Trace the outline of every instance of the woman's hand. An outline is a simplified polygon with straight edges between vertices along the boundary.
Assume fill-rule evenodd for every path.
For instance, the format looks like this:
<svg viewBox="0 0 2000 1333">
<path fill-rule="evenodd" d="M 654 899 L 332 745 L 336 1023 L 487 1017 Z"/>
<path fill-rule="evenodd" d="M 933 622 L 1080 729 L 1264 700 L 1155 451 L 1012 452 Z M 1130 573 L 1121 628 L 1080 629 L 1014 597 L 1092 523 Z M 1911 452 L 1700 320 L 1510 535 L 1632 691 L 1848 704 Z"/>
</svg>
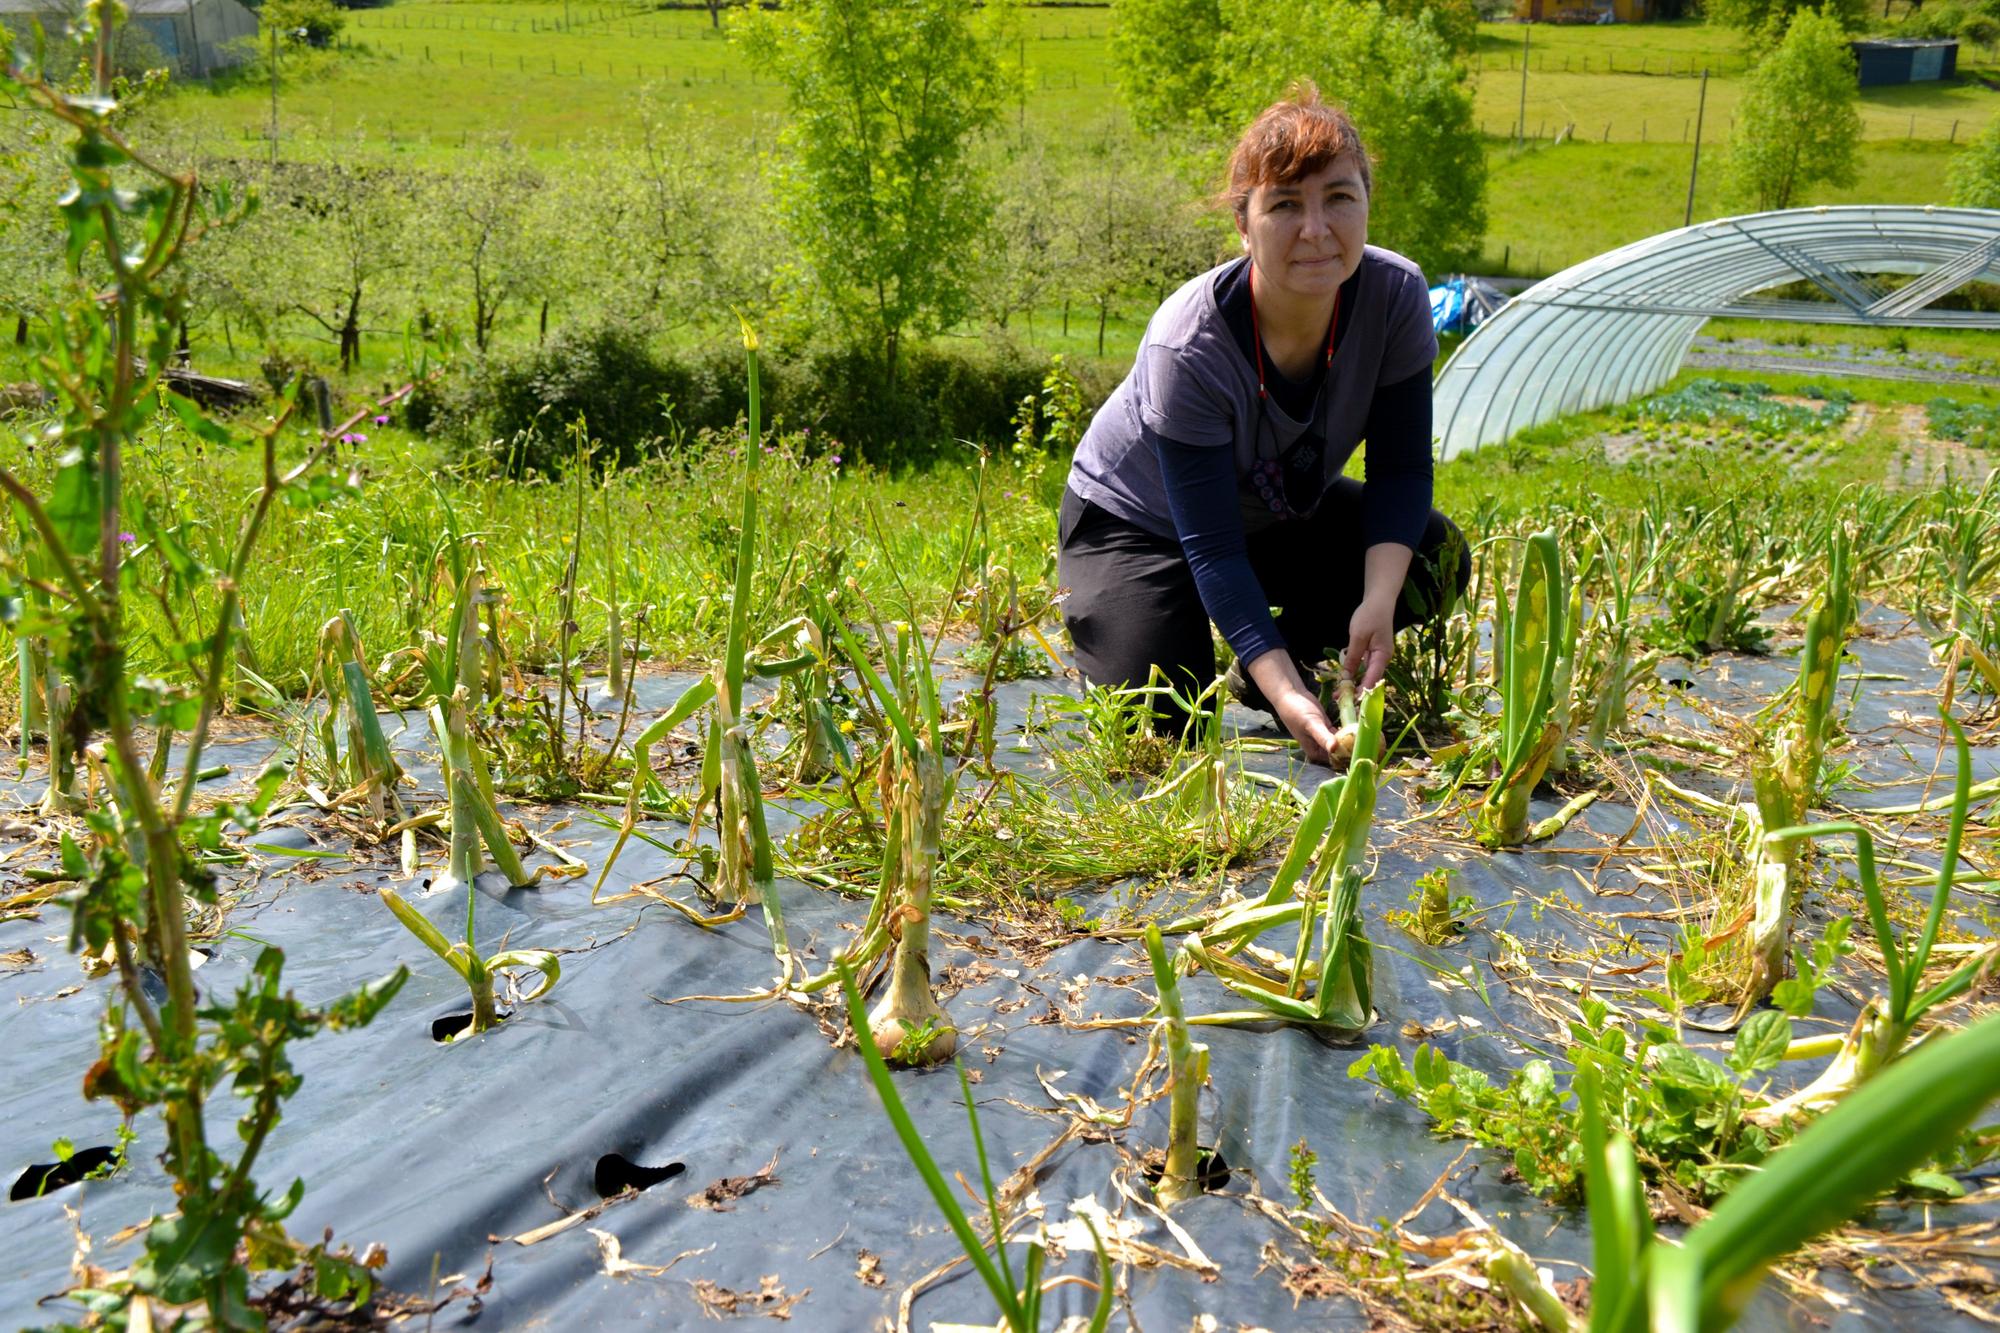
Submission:
<svg viewBox="0 0 2000 1333">
<path fill-rule="evenodd" d="M 1373 545 L 1366 550 L 1362 601 L 1351 617 L 1343 664 L 1364 691 L 1376 685 L 1385 673 L 1394 651 L 1395 613 L 1414 553 L 1411 547 L 1392 542 Z"/>
<path fill-rule="evenodd" d="M 1315 696 L 1305 688 L 1296 666 L 1286 651 L 1272 648 L 1249 663 L 1249 673 L 1281 724 L 1300 745 L 1308 762 L 1323 765 L 1330 764 L 1337 750 L 1336 731 Z"/>
<path fill-rule="evenodd" d="M 1394 625 L 1395 597 L 1364 600 L 1351 616 L 1347 646 L 1342 658 L 1349 675 L 1357 679 L 1362 690 L 1370 689 L 1382 679 L 1393 654 L 1395 629 Z"/>
</svg>

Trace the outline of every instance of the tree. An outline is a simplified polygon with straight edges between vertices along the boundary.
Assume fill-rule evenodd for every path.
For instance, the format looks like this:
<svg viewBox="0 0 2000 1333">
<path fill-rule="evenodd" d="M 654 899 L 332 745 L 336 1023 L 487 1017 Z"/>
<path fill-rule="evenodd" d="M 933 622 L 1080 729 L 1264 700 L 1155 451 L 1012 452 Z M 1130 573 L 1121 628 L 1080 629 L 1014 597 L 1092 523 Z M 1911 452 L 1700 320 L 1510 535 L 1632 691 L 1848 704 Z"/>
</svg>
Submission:
<svg viewBox="0 0 2000 1333">
<path fill-rule="evenodd" d="M 795 0 L 782 8 L 733 13 L 732 24 L 762 67 L 776 74 L 787 87 L 790 116 L 780 137 L 786 154 L 779 167 L 778 192 L 785 221 L 820 293 L 852 336 L 869 338 L 879 350 L 887 384 L 893 387 L 903 336 L 931 334 L 958 321 L 969 311 L 970 251 L 990 223 L 990 197 L 970 158 L 974 140 L 997 123 L 1011 84 L 1003 46 L 1010 15 L 1005 4 L 975 10 L 958 0 L 908 0 L 889 6 L 870 0 Z"/>
<path fill-rule="evenodd" d="M 1739 31 L 1747 47 L 1755 51 L 1767 51 L 1776 47 L 1788 33 L 1793 19 L 1801 12 L 1818 12 L 1832 18 L 1843 32 L 1858 32 L 1867 28 L 1871 14 L 1870 0 L 1704 0 L 1704 12 L 1709 21 Z"/>
<path fill-rule="evenodd" d="M 432 257 L 440 266 L 445 285 L 458 288 L 471 309 L 474 344 L 481 353 L 488 350 L 493 328 L 504 305 L 541 288 L 550 267 L 549 235 L 537 233 L 532 224 L 544 179 L 509 142 L 471 152 L 462 167 L 433 179 L 427 191 L 435 215 Z"/>
<path fill-rule="evenodd" d="M 296 309 L 337 338 L 341 371 L 349 371 L 360 358 L 363 303 L 378 281 L 408 266 L 411 215 L 410 182 L 392 169 L 368 164 L 362 143 L 332 146 L 314 161 L 282 164 L 273 178 L 267 202 L 275 217 L 289 217 L 297 238 L 287 257 L 298 267 L 290 285 Z"/>
<path fill-rule="evenodd" d="M 1486 163 L 1465 70 L 1427 16 L 1411 19 L 1388 14 L 1380 5 L 1349 0 L 1224 0 L 1225 37 L 1219 54 L 1224 68 L 1234 71 L 1230 96 L 1238 122 L 1247 122 L 1301 77 L 1313 79 L 1328 100 L 1345 104 L 1376 164 L 1369 222 L 1370 240 L 1405 254 L 1431 273 L 1463 268 L 1475 258 L 1484 239 Z"/>
<path fill-rule="evenodd" d="M 1150 133 L 1178 126 L 1219 124 L 1228 115 L 1218 54 L 1223 33 L 1222 0 L 1117 0 L 1110 48 L 1120 91 L 1136 126 Z"/>
<path fill-rule="evenodd" d="M 1384 8 L 1389 14 L 1406 19 L 1427 21 L 1456 56 L 1470 55 L 1478 43 L 1478 25 L 1482 18 L 1479 6 L 1472 0 L 1384 0 Z"/>
<path fill-rule="evenodd" d="M 1013 317 L 1024 313 L 1030 321 L 1029 338 L 1033 337 L 1032 321 L 1035 310 L 1059 292 L 1076 250 L 1060 204 L 1073 167 L 1055 141 L 1032 131 L 1020 139 L 996 144 L 986 171 L 997 184 L 995 214 L 986 253 L 975 274 L 972 298 L 977 312 L 999 331 L 1007 330 Z"/>
<path fill-rule="evenodd" d="M 1751 70 L 1746 92 L 1737 109 L 1727 168 L 1732 194 L 1762 210 L 1787 209 L 1813 184 L 1852 185 L 1858 176 L 1858 149 L 1861 132 L 1856 64 L 1838 18 L 1807 9 L 1794 15 L 1782 43 Z"/>
<path fill-rule="evenodd" d="M 1952 163 L 1948 173 L 1952 204 L 1962 207 L 2000 209 L 2000 120 L 1994 120 Z"/>
</svg>

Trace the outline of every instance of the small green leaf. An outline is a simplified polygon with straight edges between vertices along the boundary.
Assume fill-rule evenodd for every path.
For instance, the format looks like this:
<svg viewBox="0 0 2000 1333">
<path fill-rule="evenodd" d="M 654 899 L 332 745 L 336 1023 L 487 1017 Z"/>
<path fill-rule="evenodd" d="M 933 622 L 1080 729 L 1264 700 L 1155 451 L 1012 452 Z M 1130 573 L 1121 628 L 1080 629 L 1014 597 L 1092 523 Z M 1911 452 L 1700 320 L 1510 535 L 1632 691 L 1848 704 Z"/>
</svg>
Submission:
<svg viewBox="0 0 2000 1333">
<path fill-rule="evenodd" d="M 1766 1010 L 1755 1013 L 1744 1023 L 1737 1036 L 1727 1062 L 1739 1075 L 1746 1076 L 1774 1067 L 1781 1062 L 1792 1039 L 1792 1024 L 1784 1013 Z"/>
</svg>

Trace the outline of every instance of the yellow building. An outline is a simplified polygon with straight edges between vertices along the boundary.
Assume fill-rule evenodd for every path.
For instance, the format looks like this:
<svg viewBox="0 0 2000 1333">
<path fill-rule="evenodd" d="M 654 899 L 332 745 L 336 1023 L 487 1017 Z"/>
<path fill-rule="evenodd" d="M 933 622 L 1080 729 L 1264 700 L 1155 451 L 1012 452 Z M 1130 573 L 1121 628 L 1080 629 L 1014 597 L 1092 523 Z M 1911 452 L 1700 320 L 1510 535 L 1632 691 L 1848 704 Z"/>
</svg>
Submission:
<svg viewBox="0 0 2000 1333">
<path fill-rule="evenodd" d="M 1525 21 L 1569 23 L 1642 22 L 1654 15 L 1654 0 L 1516 0 L 1515 18 Z"/>
</svg>

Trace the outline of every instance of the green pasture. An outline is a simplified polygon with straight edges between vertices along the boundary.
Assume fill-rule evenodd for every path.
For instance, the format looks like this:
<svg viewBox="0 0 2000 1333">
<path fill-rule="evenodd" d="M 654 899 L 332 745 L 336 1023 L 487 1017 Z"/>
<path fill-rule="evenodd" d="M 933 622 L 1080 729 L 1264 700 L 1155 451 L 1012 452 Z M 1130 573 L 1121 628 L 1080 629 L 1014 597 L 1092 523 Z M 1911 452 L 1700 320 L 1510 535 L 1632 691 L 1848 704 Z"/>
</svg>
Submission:
<svg viewBox="0 0 2000 1333">
<path fill-rule="evenodd" d="M 754 154 L 770 146 L 783 110 L 783 92 L 701 13 L 561 3 L 408 0 L 382 8 L 350 11 L 342 50 L 292 61 L 278 90 L 279 145 L 332 141 L 446 167 L 462 147 L 504 136 L 548 159 L 579 147 L 613 148 L 630 132 L 635 94 L 644 89 L 684 103 L 708 133 Z M 1539 276 L 1682 222 L 1703 65 L 1711 68 L 1702 133 L 1704 166 L 1694 200 L 1696 218 L 1723 215 L 1722 158 L 1742 84 L 1743 52 L 1733 34 L 1695 22 L 1606 26 L 1484 24 L 1476 54 L 1475 107 L 1490 140 L 1486 268 Z M 1969 78 L 1959 82 L 1864 91 L 1864 171 L 1855 187 L 1813 190 L 1806 203 L 1941 202 L 1950 157 L 2000 111 L 2000 94 Z M 1017 124 L 1068 130 L 1123 121 L 1109 65 L 1109 10 L 1025 9 L 1019 14 Z M 239 76 L 181 88 L 159 113 L 218 150 L 264 153 L 272 114 L 270 86 L 259 77 Z M 1072 311 L 1071 338 L 1053 339 L 1061 311 L 1037 315 L 1033 341 L 1075 354 L 1095 353 L 1095 320 Z M 1530 144 L 1513 142 L 1522 120 L 1521 39 L 1528 37 L 1525 128 Z"/>
<path fill-rule="evenodd" d="M 1693 149 L 1678 143 L 1600 143 L 1583 140 L 1554 144 L 1544 141 L 1519 147 L 1497 141 L 1489 147 L 1488 233 L 1483 267 L 1490 271 L 1541 277 L 1615 247 L 1684 225 Z M 1936 203 L 1945 201 L 1944 174 L 1955 149 L 1941 142 L 1870 141 L 1862 144 L 1860 179 L 1845 189 L 1815 187 L 1804 202 L 1813 204 Z M 1701 155 L 1693 214 L 1695 220 L 1727 215 L 1723 142 L 1709 139 Z"/>
<path fill-rule="evenodd" d="M 763 117 L 782 112 L 782 92 L 702 13 L 554 3 L 408 0 L 382 8 L 350 11 L 343 50 L 310 78 L 287 79 L 280 88 L 280 121 L 300 132 L 339 137 L 361 130 L 407 147 L 450 148 L 463 139 L 501 131 L 528 147 L 557 148 L 593 134 L 615 135 L 627 120 L 626 96 L 643 85 L 670 90 L 702 113 L 715 130 L 756 147 Z M 1606 26 L 1484 24 L 1475 58 L 1477 119 L 1490 135 L 1511 140 L 1521 118 L 1521 37 L 1528 36 L 1527 137 L 1551 137 L 1569 126 L 1571 137 L 1597 142 L 1679 143 L 1692 138 L 1703 67 L 1709 67 L 1705 138 L 1721 141 L 1741 93 L 1744 56 L 1732 34 L 1696 23 Z M 1021 10 L 1016 53 L 1024 94 L 1016 116 L 1039 126 L 1075 126 L 1119 114 L 1108 50 L 1109 10 Z M 1989 122 L 2000 105 L 2000 94 L 1971 80 L 1864 91 L 1862 110 L 1868 139 L 1963 142 Z M 211 136 L 262 139 L 271 114 L 268 83 L 241 77 L 186 90 L 176 111 Z M 1977 52 L 1961 54 L 1972 71 Z"/>
</svg>

